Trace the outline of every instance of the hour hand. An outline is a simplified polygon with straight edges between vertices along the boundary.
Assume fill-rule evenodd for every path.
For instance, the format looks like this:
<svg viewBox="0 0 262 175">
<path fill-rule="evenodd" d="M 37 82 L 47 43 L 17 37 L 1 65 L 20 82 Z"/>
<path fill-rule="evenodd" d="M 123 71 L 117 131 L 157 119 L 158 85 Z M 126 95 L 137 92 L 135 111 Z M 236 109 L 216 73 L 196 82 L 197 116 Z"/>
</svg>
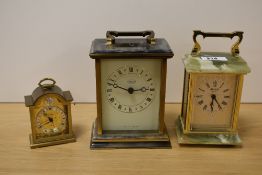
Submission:
<svg viewBox="0 0 262 175">
<path fill-rule="evenodd" d="M 135 89 L 134 91 L 137 91 L 146 92 L 146 90 L 150 90 L 144 87 L 143 87 L 139 89 Z"/>
<path fill-rule="evenodd" d="M 210 104 L 211 112 L 213 112 L 213 104 L 216 97 L 215 94 L 211 94 L 211 98 L 212 100 Z"/>
<path fill-rule="evenodd" d="M 49 119 L 48 121 L 45 122 L 38 126 L 40 127 L 40 128 L 45 125 L 50 123 Z"/>
<path fill-rule="evenodd" d="M 213 98 L 210 104 L 211 112 L 213 112 Z"/>
</svg>

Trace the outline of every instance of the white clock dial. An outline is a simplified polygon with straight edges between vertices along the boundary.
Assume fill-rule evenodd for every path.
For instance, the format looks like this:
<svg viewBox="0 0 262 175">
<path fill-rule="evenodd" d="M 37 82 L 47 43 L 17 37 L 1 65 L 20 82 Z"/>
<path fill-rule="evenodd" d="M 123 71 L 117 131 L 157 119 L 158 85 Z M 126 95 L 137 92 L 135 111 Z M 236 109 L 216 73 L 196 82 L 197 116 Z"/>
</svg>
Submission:
<svg viewBox="0 0 262 175">
<path fill-rule="evenodd" d="M 194 88 L 192 96 L 192 104 L 193 102 L 192 113 L 191 128 L 196 130 L 207 129 L 211 129 L 217 130 L 221 129 L 230 128 L 232 124 L 232 112 L 234 104 L 237 75 L 209 74 L 204 75 L 197 75 L 194 79 Z"/>
<path fill-rule="evenodd" d="M 152 77 L 149 72 L 148 72 L 143 68 L 137 65 L 126 65 L 112 72 L 108 78 L 106 84 L 107 86 L 106 91 L 108 100 L 114 108 L 120 111 L 130 113 L 137 112 L 143 110 L 149 106 L 152 102 L 154 98 L 155 93 L 154 81 Z"/>
<path fill-rule="evenodd" d="M 101 59 L 101 79 L 102 125 L 103 130 L 158 130 L 159 126 L 159 118 L 160 96 L 161 73 L 162 59 L 122 59 Z"/>
</svg>

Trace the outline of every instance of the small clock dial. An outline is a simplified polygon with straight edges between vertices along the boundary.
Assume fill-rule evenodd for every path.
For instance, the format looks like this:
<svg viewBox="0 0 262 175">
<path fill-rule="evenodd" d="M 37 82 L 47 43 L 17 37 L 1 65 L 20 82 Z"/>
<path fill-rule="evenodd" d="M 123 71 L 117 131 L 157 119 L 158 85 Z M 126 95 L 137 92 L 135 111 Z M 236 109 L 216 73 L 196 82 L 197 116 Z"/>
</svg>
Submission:
<svg viewBox="0 0 262 175">
<path fill-rule="evenodd" d="M 200 87 L 198 87 L 197 92 L 194 96 L 197 102 L 197 103 L 203 111 L 211 112 L 222 111 L 228 104 L 232 97 L 230 95 L 231 87 L 228 87 L 223 80 L 223 79 L 216 78 L 214 79 L 208 79 L 204 80 L 202 86 Z"/>
<path fill-rule="evenodd" d="M 108 101 L 113 107 L 119 111 L 127 113 L 133 113 L 144 110 L 146 108 L 151 104 L 154 99 L 155 94 L 155 90 L 154 81 L 150 73 L 141 67 L 137 65 L 127 65 L 122 67 L 121 67 L 116 70 L 107 78 L 106 85 L 106 92 Z"/>
<path fill-rule="evenodd" d="M 57 106 L 53 106 L 54 99 L 50 97 L 48 97 L 45 102 L 46 104 L 44 107 L 37 112 L 35 122 L 36 120 L 36 131 L 38 136 L 47 136 L 58 135 L 62 133 L 66 130 L 67 121 L 67 117 L 65 113 L 61 108 Z"/>
<path fill-rule="evenodd" d="M 232 114 L 234 106 L 235 94 L 236 90 L 237 76 L 228 74 L 205 74 L 203 75 L 195 75 L 193 82 L 194 86 L 194 89 L 192 93 L 192 111 L 191 116 L 192 114 L 191 125 L 192 129 L 201 130 L 205 129 L 210 130 L 210 129 L 217 130 L 224 128 L 230 128 L 232 121 Z"/>
</svg>

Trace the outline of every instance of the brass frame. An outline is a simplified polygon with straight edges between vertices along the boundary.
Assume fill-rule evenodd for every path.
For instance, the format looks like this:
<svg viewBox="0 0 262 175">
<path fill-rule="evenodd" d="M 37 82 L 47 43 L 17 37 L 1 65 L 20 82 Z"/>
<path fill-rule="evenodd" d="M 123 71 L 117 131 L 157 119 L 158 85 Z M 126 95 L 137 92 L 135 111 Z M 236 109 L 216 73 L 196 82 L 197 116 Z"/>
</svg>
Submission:
<svg viewBox="0 0 262 175">
<path fill-rule="evenodd" d="M 102 94 L 101 87 L 101 59 L 95 59 L 96 77 L 96 85 L 97 89 L 96 93 L 97 97 L 97 118 L 93 126 L 91 142 L 91 148 L 97 148 L 101 146 L 92 146 L 92 144 L 102 143 L 112 143 L 117 142 L 122 145 L 107 146 L 107 145 L 103 147 L 130 147 L 128 148 L 137 147 L 166 147 L 170 148 L 171 147 L 166 127 L 164 121 L 165 104 L 166 80 L 166 76 L 167 62 L 166 58 L 158 57 L 161 61 L 161 72 L 160 93 L 159 116 L 159 129 L 155 131 L 150 132 L 150 131 L 139 130 L 130 134 L 123 133 L 122 131 L 117 132 L 117 134 L 107 133 L 103 131 L 102 124 L 102 102 L 101 92 Z M 137 144 L 141 146 L 129 144 L 133 142 L 133 143 Z M 145 57 L 141 59 L 153 59 Z M 156 142 L 162 142 L 159 144 Z M 128 143 L 125 145 L 126 141 Z M 141 145 L 140 143 L 144 143 Z M 158 58 L 153 58 L 156 59 Z"/>
<path fill-rule="evenodd" d="M 242 91 L 243 83 L 243 74 L 226 73 L 222 73 L 227 75 L 231 74 L 232 75 L 233 74 L 237 76 L 237 80 L 236 89 L 234 100 L 234 105 L 232 111 L 232 126 L 227 130 L 229 131 L 195 131 L 191 130 L 191 126 L 192 108 L 192 92 L 195 87 L 195 86 L 193 83 L 193 79 L 200 74 L 204 76 L 204 74 L 218 74 L 216 73 L 190 73 L 186 72 L 190 75 L 189 76 L 188 82 L 184 82 L 187 83 L 188 83 L 189 87 L 188 88 L 187 101 L 188 105 L 187 103 L 186 115 L 182 113 L 181 114 L 186 116 L 180 116 L 180 120 L 181 124 L 183 127 L 183 131 L 186 135 L 188 133 L 192 134 L 193 133 L 198 134 L 202 133 L 207 134 L 205 133 L 212 134 L 220 134 L 233 133 L 237 133 L 237 129 L 238 123 L 237 125 L 238 120 L 238 116 Z M 183 95 L 184 94 L 186 93 L 184 89 Z M 181 119 L 185 117 L 185 120 Z M 181 103 L 184 104 L 184 103 L 185 102 Z M 185 123 L 183 122 L 184 120 L 185 122 Z M 183 106 L 182 109 L 183 111 Z"/>
<path fill-rule="evenodd" d="M 41 147 L 55 145 L 64 143 L 75 142 L 76 140 L 75 136 L 72 130 L 72 123 L 71 106 L 71 102 L 65 100 L 64 98 L 57 94 L 47 94 L 40 96 L 36 101 L 36 102 L 42 98 L 40 97 L 46 96 L 50 96 L 58 98 L 61 100 L 63 105 L 66 106 L 67 116 L 67 121 L 68 133 L 57 136 L 53 136 L 41 138 L 37 138 L 36 135 L 35 115 L 35 111 L 38 106 L 34 106 L 34 105 L 29 107 L 30 114 L 30 118 L 32 134 L 29 134 L 30 143 L 30 147 L 32 148 L 36 148 Z"/>
</svg>

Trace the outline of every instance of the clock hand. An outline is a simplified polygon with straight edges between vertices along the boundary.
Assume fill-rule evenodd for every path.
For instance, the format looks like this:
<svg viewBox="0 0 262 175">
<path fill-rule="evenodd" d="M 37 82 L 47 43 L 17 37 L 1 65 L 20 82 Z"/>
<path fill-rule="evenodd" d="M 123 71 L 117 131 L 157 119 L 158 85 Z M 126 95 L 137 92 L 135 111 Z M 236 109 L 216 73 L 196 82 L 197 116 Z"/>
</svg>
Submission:
<svg viewBox="0 0 262 175">
<path fill-rule="evenodd" d="M 210 104 L 211 110 L 212 113 L 213 111 L 213 98 Z"/>
<path fill-rule="evenodd" d="M 135 89 L 134 91 L 137 91 L 146 92 L 146 90 L 150 90 L 144 87 L 143 87 L 139 89 Z"/>
<path fill-rule="evenodd" d="M 53 118 L 48 116 L 48 118 L 49 122 L 53 123 Z"/>
<path fill-rule="evenodd" d="M 218 102 L 216 98 L 216 96 L 214 99 L 218 106 L 219 110 L 222 110 L 222 108 L 220 104 Z"/>
<path fill-rule="evenodd" d="M 39 126 L 40 128 L 45 125 L 50 123 L 49 119 L 48 121 L 47 121 L 44 123 L 43 123 Z"/>
<path fill-rule="evenodd" d="M 108 85 L 110 85 L 114 87 L 114 88 L 118 88 L 128 91 L 128 89 L 122 87 L 114 83 L 115 84 L 108 83 Z"/>
<path fill-rule="evenodd" d="M 127 89 L 120 86 L 114 83 L 115 84 L 108 83 L 108 85 L 110 85 L 114 87 L 115 88 L 123 89 L 124 90 L 128 91 L 129 94 L 133 94 L 133 93 L 135 90 L 131 87 Z"/>
<path fill-rule="evenodd" d="M 212 113 L 213 111 L 213 104 L 215 97 L 214 93 L 213 95 L 212 93 L 211 96 L 212 100 L 210 104 L 211 110 Z"/>
</svg>

